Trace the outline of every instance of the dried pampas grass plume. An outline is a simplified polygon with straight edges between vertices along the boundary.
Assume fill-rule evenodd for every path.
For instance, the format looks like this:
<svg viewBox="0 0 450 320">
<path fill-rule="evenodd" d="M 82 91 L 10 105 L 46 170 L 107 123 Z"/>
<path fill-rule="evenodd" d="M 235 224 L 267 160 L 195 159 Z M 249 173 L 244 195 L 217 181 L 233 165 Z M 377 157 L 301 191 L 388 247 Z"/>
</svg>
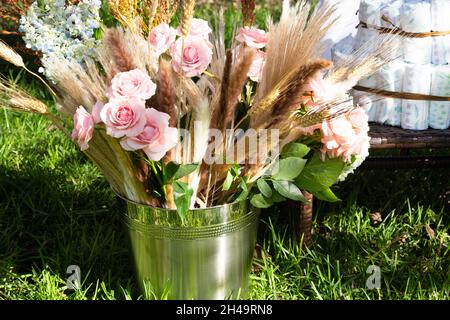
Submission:
<svg viewBox="0 0 450 320">
<path fill-rule="evenodd" d="M 250 49 L 245 51 L 241 59 L 240 58 L 234 66 L 233 64 L 233 71 L 230 77 L 227 100 L 227 106 L 224 119 L 224 129 L 227 129 L 229 124 L 231 123 L 234 118 L 236 107 L 239 101 L 239 98 L 248 79 L 248 74 L 255 55 L 255 50 Z"/>
<path fill-rule="evenodd" d="M 322 5 L 312 14 L 308 3 L 300 1 L 291 7 L 288 0 L 284 0 L 282 15 L 278 23 L 274 23 L 269 20 L 268 35 L 268 40 L 266 49 L 267 57 L 265 65 L 261 79 L 255 95 L 255 102 L 258 103 L 268 95 L 283 79 L 291 70 L 296 69 L 300 66 L 310 62 L 317 57 L 320 57 L 326 48 L 323 44 L 322 40 L 325 36 L 328 30 L 333 26 L 334 20 L 330 19 L 333 15 L 335 10 L 335 6 Z"/>
<path fill-rule="evenodd" d="M 175 96 L 173 80 L 171 64 L 166 59 L 161 59 L 159 66 L 159 70 L 158 89 L 157 96 L 158 104 L 160 111 L 164 112 L 170 115 L 169 125 L 173 128 L 176 124 L 178 120 L 177 115 L 175 111 Z"/>
<path fill-rule="evenodd" d="M 49 66 L 48 71 L 51 76 L 56 82 L 56 86 L 62 98 L 59 100 L 58 111 L 65 116 L 72 117 L 78 107 L 82 105 L 90 112 L 97 101 L 107 102 L 105 94 L 107 87 L 105 79 L 97 68 L 95 68 L 95 62 L 86 59 L 84 66 L 77 62 L 62 59 Z"/>
<path fill-rule="evenodd" d="M 220 95 L 218 107 L 214 112 L 212 116 L 212 122 L 213 126 L 211 127 L 221 130 L 225 130 L 225 118 L 227 113 L 228 102 L 227 98 L 228 98 L 230 80 L 233 58 L 232 52 L 229 48 L 226 52 L 226 57 L 225 64 L 223 72 L 221 85 L 220 88 Z"/>
<path fill-rule="evenodd" d="M 105 44 L 109 49 L 112 57 L 119 72 L 123 72 L 135 69 L 135 65 L 131 55 L 127 47 L 127 43 L 125 40 L 125 32 L 118 28 L 109 29 L 105 32 L 104 41 Z"/>
</svg>

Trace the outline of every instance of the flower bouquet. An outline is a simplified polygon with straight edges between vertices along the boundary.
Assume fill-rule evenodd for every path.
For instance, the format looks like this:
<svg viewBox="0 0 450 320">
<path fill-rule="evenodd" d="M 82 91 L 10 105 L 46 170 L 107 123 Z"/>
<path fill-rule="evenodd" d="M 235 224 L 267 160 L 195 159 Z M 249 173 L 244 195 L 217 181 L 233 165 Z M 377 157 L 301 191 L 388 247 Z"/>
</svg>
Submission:
<svg viewBox="0 0 450 320">
<path fill-rule="evenodd" d="M 287 199 L 305 201 L 301 190 L 305 190 L 326 201 L 338 201 L 330 187 L 358 166 L 368 154 L 369 143 L 367 118 L 363 110 L 354 105 L 347 92 L 362 78 L 372 73 L 394 57 L 395 50 L 388 37 L 368 45 L 337 65 L 319 58 L 324 50 L 322 39 L 335 22 L 330 18 L 336 8 L 323 6 L 312 12 L 308 3 L 291 4 L 285 0 L 279 22 L 267 21 L 267 32 L 253 25 L 254 0 L 241 1 L 243 26 L 237 26 L 230 47 L 225 46 L 225 27 L 222 15 L 212 23 L 194 17 L 196 1 L 186 0 L 179 3 L 180 18 L 178 26 L 171 24 L 177 1 L 109 1 L 111 11 L 120 25 L 109 29 L 98 22 L 99 1 L 82 0 L 69 5 L 59 0 L 49 0 L 47 6 L 36 1 L 22 20 L 25 41 L 34 49 L 43 52 L 42 71 L 49 81 L 47 85 L 55 98 L 57 109 L 56 114 L 40 101 L 3 79 L 0 84 L 0 95 L 2 106 L 17 110 L 41 113 L 67 134 L 98 167 L 116 193 L 129 202 L 130 219 L 176 229 L 180 233 L 183 227 L 203 226 L 205 217 L 221 226 L 215 232 L 235 216 L 232 205 L 250 202 L 254 207 L 265 208 Z M 0 48 L 1 57 L 20 67 L 25 67 L 21 57 L 2 42 Z M 228 209 L 224 222 L 210 216 L 215 207 Z M 133 246 L 144 246 L 140 252 L 152 250 L 144 244 L 149 239 L 136 237 Z M 173 212 L 177 215 L 164 222 L 167 212 Z M 251 258 L 252 246 L 241 255 Z M 252 211 L 248 206 L 238 205 L 240 211 Z M 182 250 L 200 250 L 198 244 Z M 149 264 L 137 262 L 143 269 Z M 233 240 L 243 240 L 244 233 Z M 199 297 L 198 293 L 184 297 Z M 159 242 L 154 247 L 167 245 Z"/>
</svg>

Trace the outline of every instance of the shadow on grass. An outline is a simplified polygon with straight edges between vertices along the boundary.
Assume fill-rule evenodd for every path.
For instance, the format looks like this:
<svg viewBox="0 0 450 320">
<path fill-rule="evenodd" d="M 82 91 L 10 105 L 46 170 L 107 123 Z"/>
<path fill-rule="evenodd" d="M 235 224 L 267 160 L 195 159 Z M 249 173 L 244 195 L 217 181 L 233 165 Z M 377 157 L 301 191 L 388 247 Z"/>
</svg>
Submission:
<svg viewBox="0 0 450 320">
<path fill-rule="evenodd" d="M 66 270 L 69 265 L 79 265 L 82 279 L 87 283 L 105 282 L 109 289 L 121 293 L 120 287 L 127 287 L 136 292 L 133 265 L 129 250 L 127 235 L 120 218 L 121 204 L 103 179 L 99 178 L 84 184 L 77 181 L 67 181 L 67 177 L 58 171 L 45 168 L 28 166 L 17 170 L 0 166 L 0 275 L 2 272 L 1 268 L 12 268 L 17 273 L 30 273 L 32 268 L 40 271 L 47 267 L 63 279 L 67 278 Z"/>
<path fill-rule="evenodd" d="M 310 288 L 314 283 L 324 297 L 341 298 L 336 282 L 340 282 L 342 291 L 354 298 L 377 297 L 376 293 L 363 291 L 367 277 L 366 270 L 369 265 L 374 264 L 382 267 L 383 279 L 389 286 L 383 292 L 385 298 L 406 296 L 401 293 L 395 296 L 394 291 L 412 290 L 411 297 L 421 297 L 413 292 L 417 286 L 430 291 L 435 287 L 438 291 L 443 289 L 448 275 L 449 257 L 438 257 L 439 239 L 430 240 L 423 236 L 423 224 L 435 225 L 441 216 L 444 226 L 449 224 L 449 214 L 441 214 L 447 201 L 443 196 L 450 185 L 450 173 L 446 170 L 403 171 L 361 171 L 336 187 L 336 193 L 345 201 L 335 204 L 316 203 L 314 245 L 309 252 L 297 251 L 291 247 L 283 249 L 285 243 L 276 239 L 265 224 L 261 224 L 260 243 L 273 243 L 266 247 L 273 259 L 274 267 L 266 270 L 277 270 L 277 276 L 287 284 L 286 298 L 302 294 L 307 298 L 317 298 L 315 291 Z M 15 165 L 0 165 L 0 275 L 3 268 L 12 267 L 16 273 L 30 273 L 32 267 L 40 271 L 47 267 L 63 279 L 67 279 L 66 270 L 69 265 L 79 265 L 86 284 L 104 283 L 108 290 L 115 290 L 115 298 L 123 298 L 121 288 L 130 288 L 134 298 L 138 296 L 126 232 L 120 218 L 121 206 L 106 182 L 85 159 L 77 154 L 72 158 L 70 154 L 43 166 L 32 162 L 23 164 L 17 170 Z M 407 198 L 412 209 L 420 205 L 433 208 L 439 217 L 427 215 L 413 223 L 407 220 L 416 213 L 408 213 Z M 264 220 L 272 217 L 278 238 L 287 223 L 287 216 L 276 207 Z M 368 213 L 381 209 L 384 219 L 395 209 L 395 215 L 378 229 L 369 225 Z M 45 153 L 47 147 L 44 142 L 41 152 Z M 58 168 L 57 164 L 65 164 L 65 168 Z M 289 251 L 289 257 L 282 256 Z"/>
<path fill-rule="evenodd" d="M 370 212 L 380 212 L 383 217 L 394 211 L 398 213 L 406 212 L 411 208 L 415 208 L 421 206 L 429 208 L 437 213 L 444 213 L 443 218 L 450 223 L 450 168 L 433 169 L 427 168 L 428 169 L 402 170 L 371 170 L 359 169 L 345 181 L 339 184 L 334 188 L 337 194 L 343 201 L 335 204 L 331 204 L 318 201 L 316 203 L 316 211 L 320 216 L 324 216 L 329 212 L 341 211 L 350 206 L 354 205 L 362 207 L 366 209 Z"/>
<path fill-rule="evenodd" d="M 261 226 L 258 242 L 265 242 L 278 274 L 288 274 L 290 278 L 285 284 L 286 297 L 291 287 L 290 283 L 296 283 L 304 288 L 305 298 L 319 298 L 318 293 L 312 288 L 325 288 L 320 292 L 322 298 L 335 299 L 347 298 L 424 299 L 439 297 L 448 297 L 450 293 L 450 258 L 448 248 L 448 232 L 450 228 L 450 168 L 443 169 L 391 170 L 358 170 L 345 181 L 334 187 L 335 192 L 344 201 L 332 204 L 314 200 L 314 225 L 313 244 L 310 251 L 299 250 L 292 230 L 289 226 L 290 217 L 285 207 L 281 206 L 264 212 L 263 219 L 270 226 Z M 380 266 L 382 279 L 382 291 L 367 290 L 366 283 L 369 276 L 366 272 L 370 265 Z M 374 212 L 379 212 L 383 221 L 378 226 L 374 226 L 369 215 Z M 285 256 L 284 252 L 295 252 L 298 258 Z M 432 233 L 428 233 L 426 226 L 430 227 Z M 285 234 L 285 238 L 279 238 L 279 234 Z M 285 294 L 280 290 L 281 297 Z M 270 228 L 277 230 L 277 234 Z"/>
<path fill-rule="evenodd" d="M 354 207 L 342 212 L 334 212 L 321 219 L 315 219 L 315 231 L 313 235 L 313 243 L 310 248 L 301 248 L 292 236 L 292 230 L 287 226 L 283 212 L 265 212 L 262 218 L 264 223 L 260 230 L 259 241 L 264 244 L 270 267 L 262 270 L 258 277 L 263 279 L 270 278 L 271 288 L 264 288 L 276 292 L 278 298 L 292 297 L 300 294 L 299 299 L 441 299 L 450 297 L 449 271 L 450 257 L 448 253 L 448 235 L 449 225 L 442 222 L 441 215 L 429 210 L 416 209 L 406 213 L 390 216 L 378 226 L 373 226 L 368 216 L 363 214 L 361 208 Z M 374 271 L 367 273 L 368 268 L 373 265 L 380 268 L 381 290 L 370 290 L 367 286 L 367 281 Z M 425 232 L 424 225 L 432 225 L 435 233 L 431 236 Z M 271 275 L 267 270 L 276 270 L 276 275 Z M 302 288 L 301 293 L 294 288 Z M 284 275 L 283 279 L 277 275 Z"/>
</svg>

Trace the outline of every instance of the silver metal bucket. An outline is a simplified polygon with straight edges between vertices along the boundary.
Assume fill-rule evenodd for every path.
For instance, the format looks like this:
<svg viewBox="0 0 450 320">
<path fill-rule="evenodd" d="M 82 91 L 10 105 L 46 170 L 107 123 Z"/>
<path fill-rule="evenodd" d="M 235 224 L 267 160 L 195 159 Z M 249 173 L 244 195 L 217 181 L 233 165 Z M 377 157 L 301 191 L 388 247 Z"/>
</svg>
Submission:
<svg viewBox="0 0 450 320">
<path fill-rule="evenodd" d="M 125 199 L 127 207 L 124 219 L 128 228 L 137 272 L 137 277 L 146 299 L 227 299 L 246 298 L 253 254 L 255 246 L 259 216 L 259 210 L 250 207 L 248 200 L 205 209 L 195 209 L 188 212 L 185 218 L 181 219 L 175 210 L 171 210 L 138 204 Z"/>
</svg>

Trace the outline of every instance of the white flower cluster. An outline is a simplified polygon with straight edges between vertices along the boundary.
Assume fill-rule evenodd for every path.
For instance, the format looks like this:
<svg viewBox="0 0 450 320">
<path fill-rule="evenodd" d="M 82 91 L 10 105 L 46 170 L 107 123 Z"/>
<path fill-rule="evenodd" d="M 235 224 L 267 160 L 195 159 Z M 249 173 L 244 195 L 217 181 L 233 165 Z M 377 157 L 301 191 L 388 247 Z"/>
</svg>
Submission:
<svg viewBox="0 0 450 320">
<path fill-rule="evenodd" d="M 340 182 L 345 181 L 348 176 L 348 175 L 353 174 L 356 169 L 362 164 L 369 155 L 369 152 L 370 144 L 368 141 L 362 148 L 361 154 L 355 155 L 353 156 L 354 158 L 352 162 L 344 167 L 343 171 L 340 176 L 339 175 L 338 182 Z"/>
<path fill-rule="evenodd" d="M 42 62 L 44 67 L 48 66 L 53 61 L 61 59 L 75 60 L 79 62 L 87 55 L 98 45 L 98 41 L 94 38 L 94 30 L 100 27 L 101 21 L 99 14 L 99 10 L 102 4 L 102 0 L 82 0 L 76 5 L 66 5 L 65 0 L 47 0 L 41 1 L 37 0 L 31 5 L 26 15 L 21 17 L 20 26 L 20 32 L 24 33 L 23 38 L 27 47 L 35 51 L 41 51 L 43 55 Z M 45 68 L 38 70 L 45 73 Z"/>
</svg>

